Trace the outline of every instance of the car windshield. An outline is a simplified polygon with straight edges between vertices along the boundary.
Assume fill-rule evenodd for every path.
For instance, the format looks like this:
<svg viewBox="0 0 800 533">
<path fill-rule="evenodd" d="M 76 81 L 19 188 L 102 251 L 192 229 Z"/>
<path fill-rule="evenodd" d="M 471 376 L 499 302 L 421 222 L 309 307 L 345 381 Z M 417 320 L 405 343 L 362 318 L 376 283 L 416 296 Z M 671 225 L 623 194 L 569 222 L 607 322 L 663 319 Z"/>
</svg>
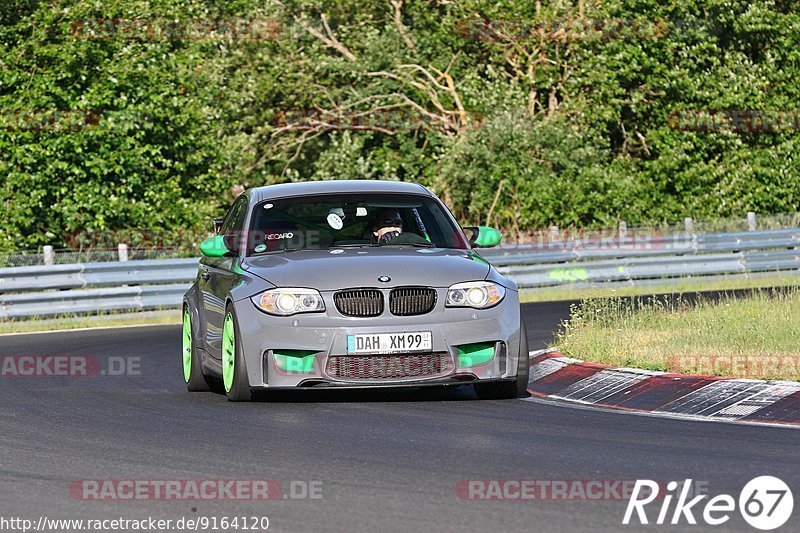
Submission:
<svg viewBox="0 0 800 533">
<path fill-rule="evenodd" d="M 441 204 L 429 196 L 401 194 L 333 194 L 271 200 L 259 204 L 255 207 L 248 235 L 248 255 L 301 250 L 317 250 L 337 248 L 391 246 L 424 247 L 466 249 L 468 245 L 461 229 L 454 224 Z"/>
</svg>

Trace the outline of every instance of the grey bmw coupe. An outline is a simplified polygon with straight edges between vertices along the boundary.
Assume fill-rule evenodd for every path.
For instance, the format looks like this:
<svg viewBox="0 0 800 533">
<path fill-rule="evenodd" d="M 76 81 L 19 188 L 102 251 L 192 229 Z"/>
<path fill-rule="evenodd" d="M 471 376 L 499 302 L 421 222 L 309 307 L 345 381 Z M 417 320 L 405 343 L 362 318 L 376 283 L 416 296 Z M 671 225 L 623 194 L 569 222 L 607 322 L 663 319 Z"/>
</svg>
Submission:
<svg viewBox="0 0 800 533">
<path fill-rule="evenodd" d="M 203 242 L 198 275 L 183 303 L 183 372 L 189 391 L 199 391 L 221 386 L 231 401 L 248 401 L 257 390 L 323 387 L 410 387 L 472 384 L 478 396 L 485 399 L 512 398 L 524 394 L 528 381 L 528 347 L 516 284 L 500 274 L 474 249 L 498 245 L 503 235 L 491 227 L 460 227 L 445 205 L 428 188 L 412 183 L 380 181 L 324 181 L 267 186 L 246 191 L 233 204 L 225 218 L 217 222 L 217 234 Z"/>
</svg>

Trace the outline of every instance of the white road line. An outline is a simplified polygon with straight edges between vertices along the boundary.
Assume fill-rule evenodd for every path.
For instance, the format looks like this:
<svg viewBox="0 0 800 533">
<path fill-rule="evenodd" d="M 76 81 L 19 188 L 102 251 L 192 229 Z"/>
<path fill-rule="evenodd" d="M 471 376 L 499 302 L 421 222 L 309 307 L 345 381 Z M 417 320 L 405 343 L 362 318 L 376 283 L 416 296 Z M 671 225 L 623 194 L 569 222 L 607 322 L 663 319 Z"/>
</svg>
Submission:
<svg viewBox="0 0 800 533">
<path fill-rule="evenodd" d="M 6 333 L 0 334 L 0 337 L 14 336 L 35 335 L 76 332 L 100 330 L 119 329 L 142 328 L 151 327 L 172 326 L 181 325 L 180 321 L 173 323 L 149 324 L 126 325 L 110 326 L 103 326 L 80 328 L 53 330 L 26 332 Z"/>
</svg>

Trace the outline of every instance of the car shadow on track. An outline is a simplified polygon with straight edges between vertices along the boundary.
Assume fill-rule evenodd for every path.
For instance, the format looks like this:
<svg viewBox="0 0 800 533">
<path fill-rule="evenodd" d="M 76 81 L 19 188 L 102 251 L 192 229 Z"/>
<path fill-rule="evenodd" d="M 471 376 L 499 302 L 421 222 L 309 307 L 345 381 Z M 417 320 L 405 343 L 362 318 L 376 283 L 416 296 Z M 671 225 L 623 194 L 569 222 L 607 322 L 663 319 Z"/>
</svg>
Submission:
<svg viewBox="0 0 800 533">
<path fill-rule="evenodd" d="M 431 402 L 454 401 L 480 401 L 476 395 L 471 385 L 459 385 L 455 386 L 439 387 L 365 389 L 336 389 L 332 388 L 264 391 L 254 392 L 253 401 L 263 403 L 376 403 L 399 402 Z M 224 394 L 217 392 L 219 396 L 224 397 Z"/>
<path fill-rule="evenodd" d="M 254 397 L 255 401 L 274 403 L 356 403 L 407 402 L 471 401 L 477 399 L 471 385 L 464 386 L 438 387 L 426 387 L 411 389 L 363 389 L 359 390 L 349 389 L 310 389 L 282 391 L 264 391 L 257 393 Z"/>
<path fill-rule="evenodd" d="M 252 402 L 285 404 L 290 403 L 375 403 L 398 402 L 431 402 L 454 401 L 516 401 L 516 399 L 504 400 L 480 400 L 471 384 L 456 384 L 456 385 L 408 387 L 375 387 L 355 389 L 339 387 L 323 387 L 271 390 L 261 390 L 253 392 Z M 210 380 L 211 389 L 210 393 L 225 399 L 224 389 L 221 380 Z M 523 397 L 530 397 L 527 391 Z"/>
</svg>

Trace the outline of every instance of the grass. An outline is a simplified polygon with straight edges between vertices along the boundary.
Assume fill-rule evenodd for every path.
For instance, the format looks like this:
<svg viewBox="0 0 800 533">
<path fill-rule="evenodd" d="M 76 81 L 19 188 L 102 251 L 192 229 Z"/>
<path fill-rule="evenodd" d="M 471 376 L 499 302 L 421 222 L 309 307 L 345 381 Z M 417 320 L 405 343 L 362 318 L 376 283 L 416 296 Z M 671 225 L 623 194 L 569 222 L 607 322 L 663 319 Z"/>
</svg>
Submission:
<svg viewBox="0 0 800 533">
<path fill-rule="evenodd" d="M 788 274 L 771 274 L 763 276 L 745 277 L 731 275 L 713 279 L 693 278 L 686 278 L 676 282 L 650 285 L 585 288 L 572 288 L 568 285 L 561 288 L 551 288 L 532 290 L 521 290 L 520 297 L 522 302 L 558 301 L 613 297 L 629 297 L 656 294 L 675 294 L 699 291 L 720 291 L 775 287 L 800 287 L 800 276 Z"/>
<path fill-rule="evenodd" d="M 783 290 L 753 291 L 744 296 L 723 295 L 716 301 L 700 298 L 692 303 L 681 297 L 619 299 L 615 298 L 595 298 L 573 305 L 570 318 L 561 324 L 555 343 L 561 353 L 578 359 L 618 366 L 694 374 L 744 378 L 800 380 L 800 288 L 794 287 Z"/>
<path fill-rule="evenodd" d="M 54 318 L 37 320 L 33 319 L 0 321 L 0 334 L 6 334 L 38 332 L 86 328 L 176 324 L 181 322 L 180 310 L 170 310 L 128 313 L 109 313 L 91 316 L 65 316 Z"/>
</svg>

